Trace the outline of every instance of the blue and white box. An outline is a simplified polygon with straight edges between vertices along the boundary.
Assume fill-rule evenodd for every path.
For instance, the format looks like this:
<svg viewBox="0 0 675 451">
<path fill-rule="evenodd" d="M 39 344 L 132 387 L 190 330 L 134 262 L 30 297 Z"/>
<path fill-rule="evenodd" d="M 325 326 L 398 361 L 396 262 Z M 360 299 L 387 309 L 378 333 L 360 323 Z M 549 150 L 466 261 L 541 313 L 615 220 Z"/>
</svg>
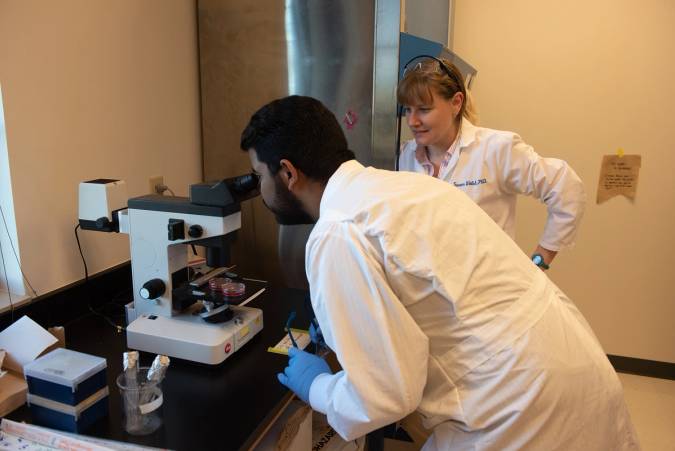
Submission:
<svg viewBox="0 0 675 451">
<path fill-rule="evenodd" d="M 108 413 L 108 390 L 106 374 L 107 363 L 103 358 L 66 349 L 59 348 L 24 366 L 24 373 L 28 386 L 28 402 L 34 422 L 50 427 L 73 432 L 80 432 Z"/>
</svg>

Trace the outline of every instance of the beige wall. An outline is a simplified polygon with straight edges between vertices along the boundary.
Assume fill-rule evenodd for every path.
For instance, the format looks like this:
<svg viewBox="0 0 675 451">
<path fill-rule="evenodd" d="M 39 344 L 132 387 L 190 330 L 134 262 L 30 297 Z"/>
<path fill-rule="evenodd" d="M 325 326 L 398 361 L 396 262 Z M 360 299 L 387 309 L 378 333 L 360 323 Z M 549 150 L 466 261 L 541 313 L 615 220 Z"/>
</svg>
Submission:
<svg viewBox="0 0 675 451">
<path fill-rule="evenodd" d="M 120 0 L 110 1 L 68 0 L 56 2 L 32 0 L 0 0 L 0 81 L 3 93 L 8 148 L 19 244 L 24 270 L 40 295 L 84 277 L 73 233 L 77 218 L 77 190 L 79 181 L 102 177 L 124 179 L 127 183 L 129 196 L 146 194 L 148 175 L 163 174 L 166 182 L 178 195 L 186 195 L 188 184 L 201 180 L 201 165 L 195 4 L 193 0 Z M 128 236 L 84 231 L 81 235 L 90 272 L 94 273 L 129 259 Z"/>
<path fill-rule="evenodd" d="M 675 2 L 659 0 L 634 1 L 614 0 L 553 2 L 536 0 L 459 0 L 455 2 L 454 49 L 479 70 L 473 88 L 483 126 L 517 131 L 542 155 L 559 157 L 568 161 L 583 179 L 589 200 L 577 246 L 560 254 L 549 274 L 580 307 L 608 353 L 675 363 L 675 297 L 672 283 L 675 275 L 675 179 L 672 175 L 675 159 L 672 131 L 675 127 L 675 26 Z M 643 156 L 636 203 L 616 197 L 598 206 L 595 201 L 601 155 L 615 153 L 618 147 Z M 543 227 L 545 211 L 540 204 L 528 199 L 519 203 L 517 240 L 526 252 L 532 252 Z"/>
</svg>

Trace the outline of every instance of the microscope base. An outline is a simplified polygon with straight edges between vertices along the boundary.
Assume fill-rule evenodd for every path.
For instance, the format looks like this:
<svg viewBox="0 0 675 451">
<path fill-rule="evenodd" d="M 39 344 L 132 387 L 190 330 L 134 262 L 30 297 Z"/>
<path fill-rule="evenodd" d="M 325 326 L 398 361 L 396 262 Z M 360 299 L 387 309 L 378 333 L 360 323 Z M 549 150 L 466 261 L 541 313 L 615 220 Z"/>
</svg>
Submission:
<svg viewBox="0 0 675 451">
<path fill-rule="evenodd" d="M 255 308 L 231 306 L 234 313 L 233 319 L 224 323 L 214 324 L 207 323 L 191 310 L 176 316 L 170 317 L 144 314 L 138 317 L 127 326 L 127 344 L 129 348 L 196 362 L 214 365 L 221 363 L 228 357 L 238 350 L 263 328 L 262 310 Z"/>
</svg>

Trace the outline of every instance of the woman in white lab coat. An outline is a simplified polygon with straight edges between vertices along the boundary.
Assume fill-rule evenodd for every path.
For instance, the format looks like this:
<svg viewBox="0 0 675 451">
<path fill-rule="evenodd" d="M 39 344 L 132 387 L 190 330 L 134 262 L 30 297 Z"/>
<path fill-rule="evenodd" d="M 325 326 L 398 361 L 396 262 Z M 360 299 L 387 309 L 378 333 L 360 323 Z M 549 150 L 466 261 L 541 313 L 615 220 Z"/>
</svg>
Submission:
<svg viewBox="0 0 675 451">
<path fill-rule="evenodd" d="M 476 117 L 461 74 L 455 66 L 446 60 L 425 59 L 408 68 L 398 88 L 398 101 L 403 106 L 407 122 L 414 138 L 403 145 L 399 161 L 399 170 L 424 173 L 449 182 L 467 194 L 513 238 L 515 234 L 515 214 L 517 195 L 524 194 L 538 198 L 547 205 L 548 218 L 538 245 L 532 255 L 533 261 L 546 270 L 558 251 L 573 244 L 585 206 L 585 194 L 581 180 L 565 161 L 558 159 L 541 157 L 515 133 L 490 129 L 476 126 Z"/>
</svg>

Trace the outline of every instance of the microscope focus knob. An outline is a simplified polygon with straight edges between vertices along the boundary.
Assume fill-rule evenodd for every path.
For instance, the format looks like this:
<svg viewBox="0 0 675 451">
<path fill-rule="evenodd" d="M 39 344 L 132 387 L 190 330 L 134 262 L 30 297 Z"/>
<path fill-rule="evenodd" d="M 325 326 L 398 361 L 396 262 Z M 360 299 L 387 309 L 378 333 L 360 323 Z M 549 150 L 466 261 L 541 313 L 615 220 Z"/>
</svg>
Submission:
<svg viewBox="0 0 675 451">
<path fill-rule="evenodd" d="M 188 235 L 193 238 L 198 238 L 202 236 L 203 234 L 203 230 L 202 226 L 195 224 L 196 225 L 191 225 L 188 230 Z"/>
<path fill-rule="evenodd" d="M 150 300 L 155 299 L 161 296 L 165 291 L 165 285 L 163 281 L 159 279 L 151 279 L 144 284 L 140 290 L 139 294 L 142 298 Z"/>
</svg>

